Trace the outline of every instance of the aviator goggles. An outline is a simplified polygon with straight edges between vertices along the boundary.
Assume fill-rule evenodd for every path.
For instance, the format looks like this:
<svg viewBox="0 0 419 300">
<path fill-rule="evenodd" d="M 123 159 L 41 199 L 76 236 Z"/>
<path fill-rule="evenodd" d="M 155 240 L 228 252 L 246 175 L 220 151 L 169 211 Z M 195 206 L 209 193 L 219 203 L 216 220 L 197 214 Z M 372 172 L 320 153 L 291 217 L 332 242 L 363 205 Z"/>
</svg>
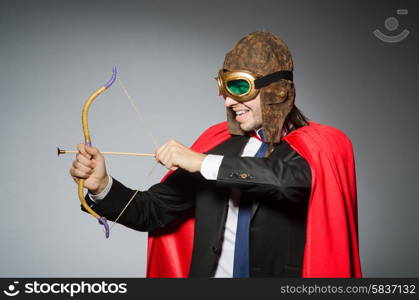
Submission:
<svg viewBox="0 0 419 300">
<path fill-rule="evenodd" d="M 269 74 L 265 76 L 259 76 L 251 72 L 244 70 L 229 71 L 221 68 L 216 79 L 218 83 L 220 93 L 224 98 L 229 97 L 239 102 L 245 102 L 254 99 L 258 94 L 260 89 L 272 83 L 282 79 L 293 80 L 293 75 L 292 71 L 280 71 Z"/>
</svg>

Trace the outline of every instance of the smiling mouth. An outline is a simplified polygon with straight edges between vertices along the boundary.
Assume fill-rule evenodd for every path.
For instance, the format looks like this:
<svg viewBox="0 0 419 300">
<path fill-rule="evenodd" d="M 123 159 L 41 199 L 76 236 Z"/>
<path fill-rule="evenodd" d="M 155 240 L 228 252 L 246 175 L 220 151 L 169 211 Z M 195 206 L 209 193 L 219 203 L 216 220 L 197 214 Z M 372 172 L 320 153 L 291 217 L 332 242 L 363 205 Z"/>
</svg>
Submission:
<svg viewBox="0 0 419 300">
<path fill-rule="evenodd" d="M 248 109 L 240 109 L 238 110 L 233 110 L 235 114 L 235 118 L 237 122 L 243 121 L 246 117 L 250 110 Z"/>
<path fill-rule="evenodd" d="M 235 111 L 236 115 L 239 116 L 244 114 L 248 112 L 250 110 L 244 109 L 242 110 Z"/>
</svg>

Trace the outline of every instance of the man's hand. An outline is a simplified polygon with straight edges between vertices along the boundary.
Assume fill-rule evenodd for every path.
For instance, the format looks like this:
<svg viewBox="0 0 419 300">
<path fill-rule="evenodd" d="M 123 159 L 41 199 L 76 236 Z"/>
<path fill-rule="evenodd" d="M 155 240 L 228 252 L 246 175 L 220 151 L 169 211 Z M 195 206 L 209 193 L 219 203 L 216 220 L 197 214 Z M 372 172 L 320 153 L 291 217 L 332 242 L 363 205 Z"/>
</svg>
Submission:
<svg viewBox="0 0 419 300">
<path fill-rule="evenodd" d="M 106 170 L 105 161 L 103 156 L 97 148 L 93 147 L 86 146 L 83 144 L 78 144 L 77 148 L 79 152 L 76 156 L 76 160 L 74 160 L 71 168 L 70 173 L 74 180 L 78 183 L 78 179 L 85 179 L 84 186 L 93 194 L 98 194 L 104 190 L 108 183 L 108 176 Z"/>
<path fill-rule="evenodd" d="M 194 151 L 174 140 L 169 140 L 156 151 L 156 160 L 167 168 L 171 170 L 175 170 L 179 168 L 186 170 L 192 173 L 200 171 L 202 163 L 206 156 L 206 155 Z"/>
</svg>

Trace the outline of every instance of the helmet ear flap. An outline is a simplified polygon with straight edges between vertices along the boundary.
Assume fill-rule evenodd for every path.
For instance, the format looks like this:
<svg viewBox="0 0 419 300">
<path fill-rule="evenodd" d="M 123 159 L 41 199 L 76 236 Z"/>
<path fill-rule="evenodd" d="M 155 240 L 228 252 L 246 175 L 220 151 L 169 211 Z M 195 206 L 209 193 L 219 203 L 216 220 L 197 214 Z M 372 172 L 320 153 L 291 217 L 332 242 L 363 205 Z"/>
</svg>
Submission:
<svg viewBox="0 0 419 300">
<path fill-rule="evenodd" d="M 227 120 L 228 126 L 230 134 L 235 135 L 243 135 L 247 134 L 242 130 L 239 124 L 235 119 L 235 114 L 233 110 L 231 108 L 227 107 L 226 106 Z"/>
<path fill-rule="evenodd" d="M 278 94 L 279 98 L 284 98 L 286 97 L 288 93 L 287 90 L 283 89 L 281 89 Z"/>
<path fill-rule="evenodd" d="M 266 142 L 271 143 L 278 143 L 282 136 L 282 131 L 285 120 L 294 105 L 295 95 L 295 90 L 293 82 L 286 80 L 281 80 L 261 89 L 261 100 L 262 122 Z"/>
</svg>

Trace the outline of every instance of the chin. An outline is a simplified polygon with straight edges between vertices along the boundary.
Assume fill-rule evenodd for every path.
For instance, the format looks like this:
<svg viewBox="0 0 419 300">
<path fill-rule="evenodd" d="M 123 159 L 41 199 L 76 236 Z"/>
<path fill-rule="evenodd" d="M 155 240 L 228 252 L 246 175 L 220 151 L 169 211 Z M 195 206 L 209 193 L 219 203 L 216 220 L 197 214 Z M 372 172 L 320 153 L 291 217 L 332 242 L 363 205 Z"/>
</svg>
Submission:
<svg viewBox="0 0 419 300">
<path fill-rule="evenodd" d="M 244 131 L 249 132 L 254 130 L 257 128 L 253 125 L 255 124 L 240 124 L 240 128 Z"/>
</svg>

